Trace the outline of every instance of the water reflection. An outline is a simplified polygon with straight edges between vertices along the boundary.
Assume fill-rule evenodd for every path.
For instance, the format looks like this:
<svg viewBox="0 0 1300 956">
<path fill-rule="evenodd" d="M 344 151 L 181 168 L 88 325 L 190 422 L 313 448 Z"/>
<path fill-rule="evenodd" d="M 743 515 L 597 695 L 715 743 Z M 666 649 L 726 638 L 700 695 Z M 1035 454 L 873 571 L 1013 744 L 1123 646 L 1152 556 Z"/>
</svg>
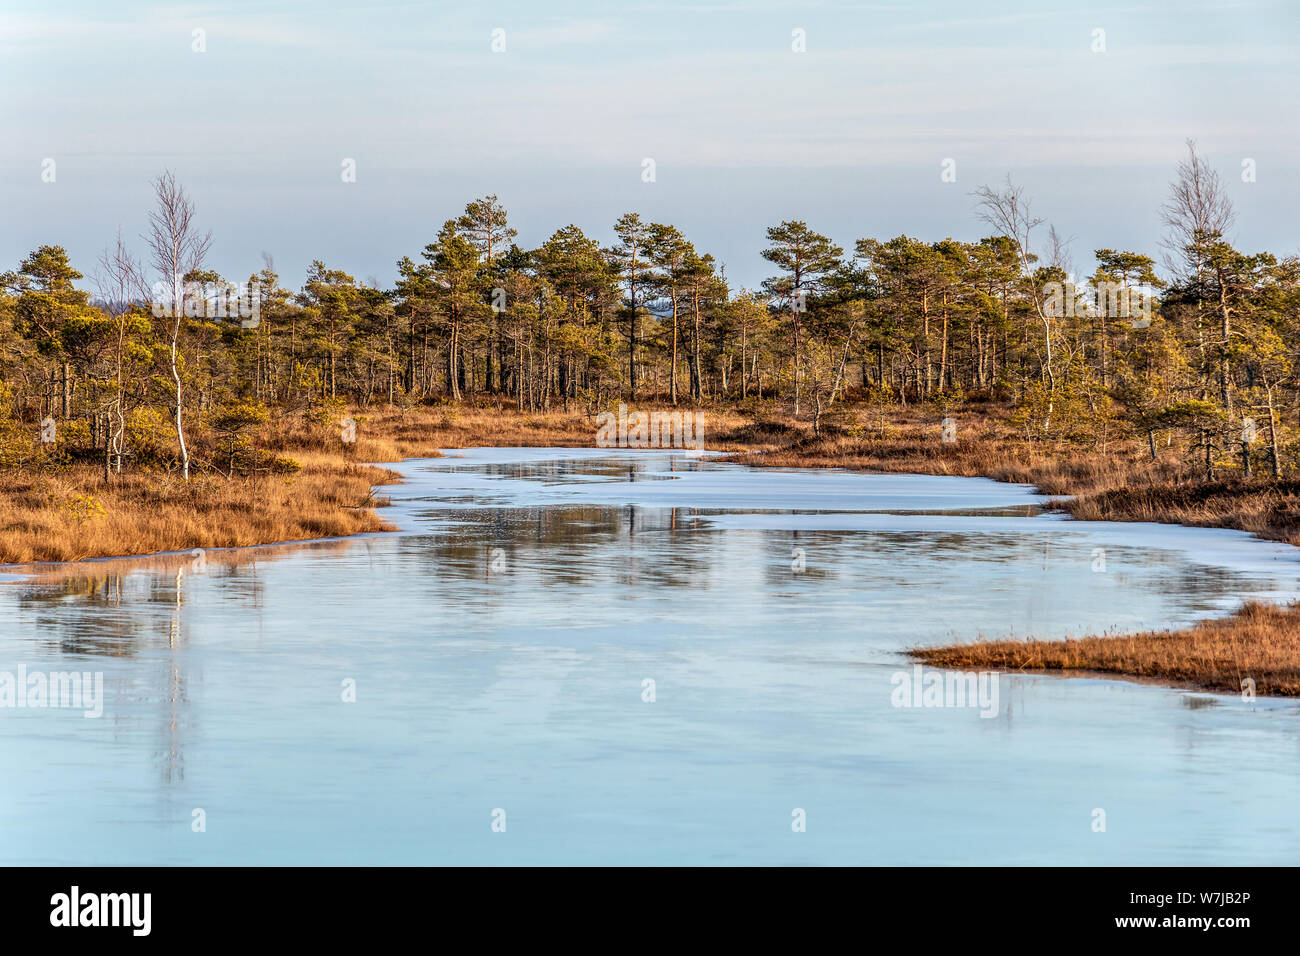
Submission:
<svg viewBox="0 0 1300 956">
<path fill-rule="evenodd" d="M 174 572 L 174 602 L 168 630 L 168 654 L 166 658 L 165 705 L 166 715 L 164 745 L 163 781 L 170 784 L 184 779 L 183 739 L 180 728 L 183 718 L 188 716 L 188 699 L 186 691 L 186 681 L 182 674 L 179 652 L 182 648 L 182 609 L 186 568 L 179 565 Z"/>
</svg>

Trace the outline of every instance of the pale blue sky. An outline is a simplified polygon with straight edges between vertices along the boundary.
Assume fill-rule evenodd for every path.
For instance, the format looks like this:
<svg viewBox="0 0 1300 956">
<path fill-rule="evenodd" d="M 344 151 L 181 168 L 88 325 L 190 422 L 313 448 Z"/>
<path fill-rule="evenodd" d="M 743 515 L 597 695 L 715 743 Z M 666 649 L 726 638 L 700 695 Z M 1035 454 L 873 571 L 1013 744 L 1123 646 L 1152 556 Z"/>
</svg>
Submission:
<svg viewBox="0 0 1300 956">
<path fill-rule="evenodd" d="M 861 235 L 976 238 L 986 231 L 972 214 L 969 191 L 1011 173 L 1035 197 L 1035 210 L 1072 238 L 1076 263 L 1087 269 L 1097 245 L 1156 251 L 1158 205 L 1189 135 L 1223 174 L 1241 215 L 1234 239 L 1247 249 L 1300 252 L 1300 136 L 1294 124 L 1300 84 L 1300 6 L 1293 2 L 1158 2 L 1130 5 L 1066 2 L 777 3 L 760 0 L 703 3 L 581 2 L 290 3 L 158 4 L 0 1 L 0 269 L 41 243 L 63 243 L 86 273 L 119 224 L 128 240 L 142 232 L 151 176 L 170 166 L 189 188 L 214 239 L 212 266 L 241 279 L 270 251 L 288 286 L 297 287 L 311 258 L 388 284 L 399 256 L 414 255 L 467 200 L 494 191 L 508 207 L 522 244 L 534 245 L 570 221 L 606 242 L 614 219 L 627 210 L 674 224 L 725 264 L 733 283 L 755 285 L 768 271 L 759 254 L 766 224 L 802 217 L 847 248 Z M 956 160 L 957 183 L 940 182 L 943 159 Z M 340 162 L 356 159 L 357 182 L 341 182 Z M 806 30 L 807 53 L 790 50 L 794 29 Z M 1245 158 L 1256 160 L 1257 182 L 1240 181 Z M 656 160 L 656 182 L 641 182 L 645 157 Z M 491 52 L 493 29 L 505 30 L 506 52 Z M 206 53 L 192 52 L 194 29 L 206 30 Z M 56 162 L 56 182 L 41 182 L 41 163 Z M 1097 28 L 1105 31 L 1105 53 L 1091 51 Z"/>
</svg>

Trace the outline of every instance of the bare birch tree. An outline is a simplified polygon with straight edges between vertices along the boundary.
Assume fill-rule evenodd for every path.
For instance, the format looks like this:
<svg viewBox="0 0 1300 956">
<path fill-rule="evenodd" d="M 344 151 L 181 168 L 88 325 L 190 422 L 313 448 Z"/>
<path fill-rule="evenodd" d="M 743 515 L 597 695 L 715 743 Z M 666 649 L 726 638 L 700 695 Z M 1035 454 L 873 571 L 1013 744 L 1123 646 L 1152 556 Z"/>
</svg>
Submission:
<svg viewBox="0 0 1300 956">
<path fill-rule="evenodd" d="M 115 346 L 115 391 L 107 413 L 105 452 L 105 481 L 110 480 L 113 471 L 121 472 L 124 434 L 125 430 L 123 365 L 129 313 L 136 303 L 148 300 L 149 291 L 144 268 L 126 246 L 119 228 L 113 246 L 102 251 L 98 262 L 97 283 L 105 308 L 114 318 Z"/>
<path fill-rule="evenodd" d="M 1197 151 L 1195 140 L 1187 139 L 1187 157 L 1180 162 L 1168 196 L 1161 208 L 1162 220 L 1168 231 L 1161 241 L 1164 264 L 1176 281 L 1194 287 L 1197 295 L 1198 327 L 1203 306 L 1202 298 L 1212 247 L 1236 223 L 1235 209 L 1217 172 L 1206 165 Z M 1222 303 L 1220 311 L 1218 378 L 1221 404 L 1228 410 L 1231 404 L 1229 389 L 1229 342 L 1232 332 L 1230 310 Z"/>
<path fill-rule="evenodd" d="M 1206 165 L 1196 148 L 1195 140 L 1187 139 L 1187 156 L 1178 165 L 1175 181 L 1171 184 L 1169 195 L 1161 207 L 1162 221 L 1168 231 L 1161 241 L 1164 264 L 1176 280 L 1198 280 L 1204 265 L 1204 248 L 1206 237 L 1213 235 L 1223 236 L 1236 222 L 1235 209 L 1217 172 Z"/>
<path fill-rule="evenodd" d="M 1053 332 L 1050 317 L 1045 306 L 1044 293 L 1033 280 L 1032 264 L 1036 259 L 1031 250 L 1032 231 L 1043 223 L 1043 219 L 1032 217 L 1030 200 L 1025 196 L 1023 187 L 1014 185 L 1009 175 L 1003 189 L 997 190 L 984 185 L 975 191 L 977 215 L 980 219 L 1012 240 L 1014 244 L 1022 275 L 1027 282 L 1035 312 L 1042 327 L 1045 353 L 1043 367 L 1048 383 L 1049 395 L 1045 432 L 1050 426 L 1056 383 L 1053 362 Z"/>
<path fill-rule="evenodd" d="M 185 275 L 200 268 L 210 247 L 211 232 L 200 234 L 194 222 L 194 203 L 168 169 L 153 181 L 156 205 L 149 215 L 149 233 L 145 236 L 151 250 L 153 264 L 170 286 L 171 297 L 170 304 L 170 360 L 175 389 L 175 428 L 180 449 L 183 478 L 189 480 L 189 456 L 185 442 L 183 424 L 183 388 L 178 366 L 178 347 L 179 335 L 185 312 Z"/>
</svg>

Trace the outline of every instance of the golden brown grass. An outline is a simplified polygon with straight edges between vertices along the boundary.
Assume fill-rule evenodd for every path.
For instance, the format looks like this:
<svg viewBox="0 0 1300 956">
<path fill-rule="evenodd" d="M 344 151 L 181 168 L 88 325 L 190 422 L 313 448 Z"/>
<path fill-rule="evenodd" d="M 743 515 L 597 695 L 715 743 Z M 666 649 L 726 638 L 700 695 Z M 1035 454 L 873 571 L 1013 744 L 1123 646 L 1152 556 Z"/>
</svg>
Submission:
<svg viewBox="0 0 1300 956">
<path fill-rule="evenodd" d="M 184 483 L 178 475 L 129 471 L 105 486 L 101 470 L 84 464 L 39 475 L 7 474 L 0 500 L 0 562 L 76 561 L 84 558 L 206 548 L 244 547 L 270 542 L 339 536 L 389 528 L 372 510 L 371 486 L 395 481 L 393 472 L 355 464 L 332 456 L 308 453 L 296 456 L 303 468 L 292 475 L 260 475 L 230 478 L 203 472 Z"/>
<path fill-rule="evenodd" d="M 1216 691 L 1240 692 L 1247 677 L 1254 681 L 1255 693 L 1262 695 L 1300 696 L 1300 604 L 1284 607 L 1250 602 L 1230 617 L 1204 622 L 1183 630 L 1146 632 L 1125 636 L 1096 636 L 1077 639 L 1042 641 L 1005 640 L 914 650 L 913 655 L 933 666 L 997 670 L 1098 672 L 1189 684 Z"/>
<path fill-rule="evenodd" d="M 584 411 L 516 412 L 511 404 L 499 406 L 455 407 L 423 411 L 426 422 L 404 424 L 402 412 L 386 412 L 375 417 L 374 424 L 382 434 L 408 436 L 406 450 L 408 458 L 419 443 L 411 444 L 409 438 L 428 436 L 434 447 L 459 448 L 474 446 L 594 447 L 596 435 L 594 416 Z M 712 449 L 739 450 L 750 447 L 752 443 L 728 441 L 724 437 L 751 423 L 749 418 L 737 412 L 726 410 L 700 410 L 684 405 L 677 410 L 697 413 L 702 423 L 706 447 Z M 672 410 L 667 403 L 637 404 L 637 410 Z M 359 435 L 365 431 L 363 417 L 359 417 Z"/>
<path fill-rule="evenodd" d="M 1025 443 L 996 408 L 980 415 L 960 415 L 957 442 L 941 442 L 939 416 L 922 411 L 892 412 L 885 427 L 832 428 L 815 438 L 807 428 L 796 430 L 762 450 L 736 454 L 730 460 L 762 467 L 837 467 L 866 470 L 984 477 L 1033 485 L 1043 494 L 1053 497 L 1052 506 L 1082 520 L 1148 521 L 1242 530 L 1300 546 L 1300 482 L 1293 479 L 1230 479 L 1209 484 L 1187 474 L 1187 468 L 1168 450 L 1155 462 L 1137 441 L 1110 441 L 1106 451 Z"/>
<path fill-rule="evenodd" d="M 298 418 L 268 440 L 292 454 L 303 449 L 346 456 L 355 461 L 397 461 L 413 457 L 437 457 L 439 448 L 466 447 L 470 445 L 495 445 L 556 446 L 593 444 L 595 432 L 592 418 L 577 412 L 517 413 L 510 407 L 434 407 L 390 408 L 376 407 L 352 410 L 351 417 L 356 421 L 356 442 L 345 446 L 337 427 L 325 428 Z"/>
<path fill-rule="evenodd" d="M 506 405 L 352 409 L 356 441 L 344 442 L 337 422 L 325 426 L 305 415 L 279 415 L 254 438 L 256 447 L 293 460 L 302 467 L 292 474 L 223 475 L 198 463 L 189 483 L 162 469 L 129 467 L 106 484 L 101 466 L 87 463 L 0 473 L 0 564 L 18 564 L 144 554 L 200 548 L 232 548 L 387 530 L 390 526 L 375 513 L 372 487 L 399 480 L 394 472 L 365 464 L 439 455 L 438 449 L 478 445 L 593 446 L 596 432 L 593 418 L 582 411 L 521 413 Z M 741 426 L 748 419 L 726 411 L 704 413 L 706 444 L 712 435 Z"/>
<path fill-rule="evenodd" d="M 391 527 L 375 513 L 372 487 L 398 481 L 396 473 L 364 463 L 372 461 L 396 461 L 413 454 L 436 455 L 436 417 L 426 414 L 367 416 L 357 413 L 357 442 L 343 443 L 339 427 L 310 423 L 305 416 L 281 416 L 256 435 L 256 446 L 292 460 L 301 467 L 292 473 L 227 476 L 198 466 L 188 483 L 173 471 L 135 466 L 105 482 L 101 465 L 77 464 L 34 471 L 12 470 L 0 475 L 0 563 L 47 562 L 205 548 L 240 548 L 276 542 L 332 537 L 387 530 Z"/>
<path fill-rule="evenodd" d="M 732 461 L 767 467 L 824 467 L 985 477 L 1033 485 L 1042 493 L 1053 497 L 1052 506 L 1082 520 L 1150 521 L 1241 530 L 1300 546 L 1300 483 L 1292 479 L 1231 479 L 1210 483 L 1191 478 L 1169 450 L 1155 462 L 1138 442 L 1109 442 L 1106 451 L 1026 444 L 1009 427 L 1004 414 L 960 415 L 957 443 L 941 442 L 939 416 L 919 410 L 892 412 L 884 427 L 829 428 L 815 438 L 809 430 L 769 426 L 767 450 L 734 455 Z M 917 656 L 939 667 L 1103 672 L 1239 692 L 1242 678 L 1253 678 L 1258 694 L 1300 695 L 1300 609 L 1251 604 L 1232 617 L 1176 632 L 1153 632 L 1062 641 L 999 641 L 919 650 Z M 761 429 L 750 429 L 750 437 L 759 438 Z"/>
<path fill-rule="evenodd" d="M 1235 479 L 1210 483 L 1169 480 L 1145 482 L 1131 481 L 1082 493 L 1076 500 L 1059 503 L 1063 510 L 1082 520 L 1154 521 L 1205 527 L 1228 528 L 1250 532 L 1262 537 L 1300 546 L 1300 480 L 1270 479 L 1248 481 Z"/>
<path fill-rule="evenodd" d="M 519 412 L 510 404 L 399 408 L 379 407 L 353 410 L 357 441 L 346 453 L 356 461 L 396 461 L 412 457 L 436 457 L 440 448 L 461 448 L 474 446 L 587 447 L 595 445 L 596 431 L 594 417 L 583 410 L 536 412 Z M 753 443 L 728 441 L 722 437 L 751 423 L 746 416 L 727 410 L 697 410 L 682 406 L 681 411 L 693 411 L 702 418 L 706 447 L 727 450 L 743 450 Z M 306 448 L 319 451 L 337 451 L 340 445 L 337 431 L 298 421 L 284 430 L 275 443 L 290 451 Z M 637 407 L 642 410 L 668 409 L 669 405 L 646 404 Z"/>
<path fill-rule="evenodd" d="M 202 469 L 188 483 L 165 471 L 129 469 L 106 485 L 99 465 L 78 464 L 35 472 L 0 473 L 0 563 L 22 563 L 214 548 L 234 548 L 385 530 L 371 487 L 397 481 L 395 473 L 364 464 L 438 455 L 438 449 L 480 445 L 589 446 L 595 443 L 594 419 L 583 410 L 522 413 L 507 404 L 495 405 L 354 409 L 356 442 L 343 443 L 337 424 L 326 426 L 302 416 L 280 416 L 256 437 L 257 447 L 291 458 L 302 467 L 294 473 L 227 477 Z M 1300 545 L 1300 481 L 1239 480 L 1208 484 L 1188 478 L 1171 454 L 1154 463 L 1135 442 L 1111 442 L 1105 451 L 1026 444 L 1007 423 L 1004 408 L 960 413 L 957 443 L 941 442 L 939 416 L 923 409 L 890 410 L 884 424 L 866 410 L 814 437 L 807 422 L 755 419 L 736 411 L 704 411 L 706 447 L 734 452 L 732 460 L 765 467 L 825 467 L 986 477 L 1034 485 L 1044 494 L 1062 497 L 1053 504 L 1081 519 L 1159 521 L 1239 529 Z M 1249 605 L 1233 617 L 1177 632 L 1039 642 L 1002 641 L 918 651 L 920 658 L 941 666 L 1110 672 L 1238 691 L 1242 677 L 1253 677 L 1259 694 L 1300 694 L 1300 609 Z"/>
</svg>

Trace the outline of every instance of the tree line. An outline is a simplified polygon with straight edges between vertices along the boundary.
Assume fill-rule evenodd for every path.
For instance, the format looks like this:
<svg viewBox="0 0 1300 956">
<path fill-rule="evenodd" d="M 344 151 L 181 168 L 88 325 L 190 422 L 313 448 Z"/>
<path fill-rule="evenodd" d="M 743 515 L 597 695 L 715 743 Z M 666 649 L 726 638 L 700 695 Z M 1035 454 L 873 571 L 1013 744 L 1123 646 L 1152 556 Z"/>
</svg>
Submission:
<svg viewBox="0 0 1300 956">
<path fill-rule="evenodd" d="M 1141 437 L 1152 458 L 1175 453 L 1210 480 L 1225 470 L 1279 474 L 1294 468 L 1299 451 L 1300 260 L 1237 250 L 1227 238 L 1236 218 L 1224 184 L 1190 143 L 1161 210 L 1166 237 L 1158 251 L 1094 249 L 1092 271 L 1076 273 L 1067 242 L 1035 216 L 1023 190 L 1011 182 L 975 191 L 972 208 L 990 232 L 978 241 L 862 238 L 848 251 L 800 220 L 768 227 L 762 255 L 772 274 L 758 289 L 731 288 L 719 263 L 675 227 L 629 213 L 616 220 L 608 246 L 568 224 L 535 249 L 520 248 L 505 208 L 494 195 L 471 201 L 415 256 L 400 259 L 393 288 L 378 288 L 317 260 L 296 292 L 284 286 L 270 257 L 238 283 L 208 268 L 210 234 L 201 230 L 193 200 L 169 172 L 157 178 L 140 255 L 119 234 L 84 275 L 59 245 L 41 245 L 0 280 L 0 465 L 80 458 L 101 461 L 108 481 L 125 466 L 244 471 L 275 467 L 247 438 L 276 411 L 300 409 L 327 418 L 348 403 L 400 405 L 497 400 L 530 412 L 558 409 L 595 412 L 618 400 L 692 406 L 735 404 L 762 416 L 791 415 L 822 431 L 828 415 L 862 407 L 923 404 L 946 414 L 973 397 L 1005 399 L 1027 441 L 1105 446 L 1127 436 Z"/>
</svg>

